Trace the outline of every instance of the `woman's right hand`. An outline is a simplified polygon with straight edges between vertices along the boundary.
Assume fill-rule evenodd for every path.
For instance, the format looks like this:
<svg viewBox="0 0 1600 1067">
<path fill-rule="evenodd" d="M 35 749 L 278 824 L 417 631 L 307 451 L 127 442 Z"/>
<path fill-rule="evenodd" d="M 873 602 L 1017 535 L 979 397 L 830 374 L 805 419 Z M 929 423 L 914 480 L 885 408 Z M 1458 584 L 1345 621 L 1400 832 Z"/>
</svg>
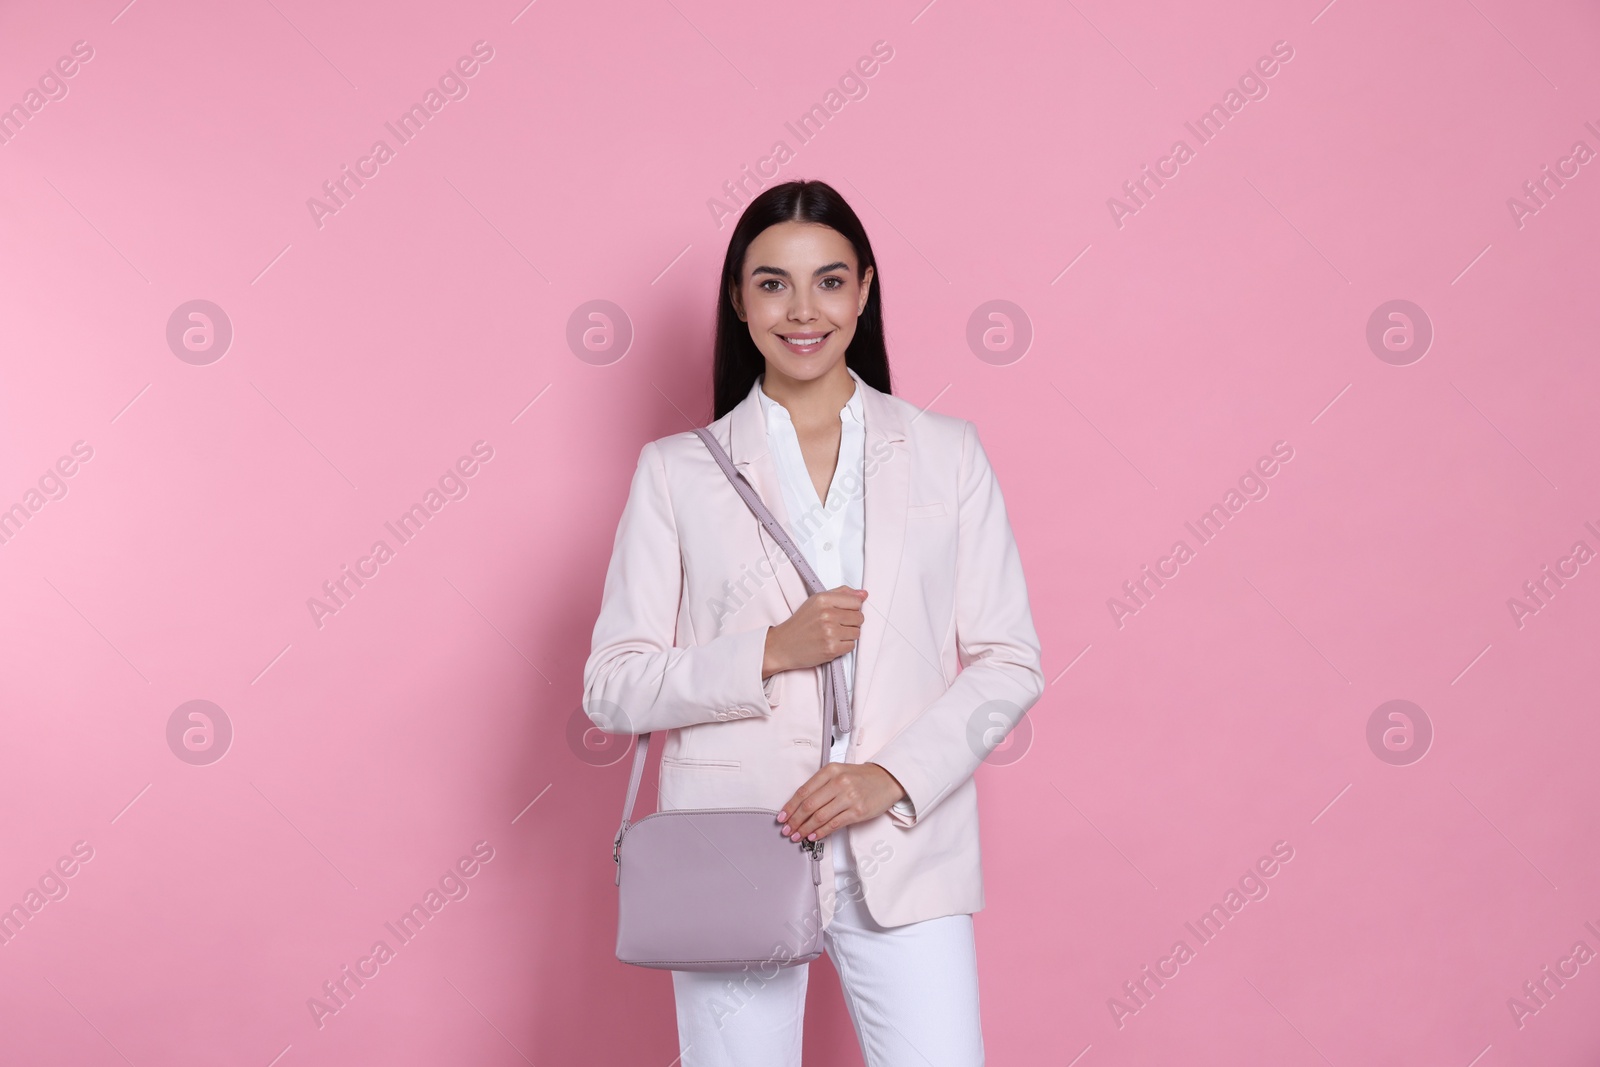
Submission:
<svg viewBox="0 0 1600 1067">
<path fill-rule="evenodd" d="M 768 628 L 762 670 L 763 680 L 780 671 L 805 668 L 825 664 L 855 648 L 865 618 L 861 607 L 868 592 L 843 585 L 811 596 L 785 622 Z"/>
</svg>

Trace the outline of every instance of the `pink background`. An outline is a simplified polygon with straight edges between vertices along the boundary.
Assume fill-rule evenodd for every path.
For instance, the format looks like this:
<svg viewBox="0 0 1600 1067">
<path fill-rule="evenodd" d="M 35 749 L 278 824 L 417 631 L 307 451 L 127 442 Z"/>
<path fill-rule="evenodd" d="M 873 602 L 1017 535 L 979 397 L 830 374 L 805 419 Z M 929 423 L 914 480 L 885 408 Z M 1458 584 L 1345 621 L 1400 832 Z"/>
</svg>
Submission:
<svg viewBox="0 0 1600 1067">
<path fill-rule="evenodd" d="M 988 907 L 976 919 L 991 1064 L 1583 1065 L 1600 1057 L 1600 966 L 1590 961 L 1520 1023 L 1507 1002 L 1600 930 L 1600 823 L 1596 817 L 1598 568 L 1559 560 L 1600 547 L 1596 265 L 1600 175 L 1591 161 L 1519 224 L 1507 202 L 1582 143 L 1600 150 L 1599 14 L 1581 3 L 1219 4 L 727 3 L 179 4 L 96 2 L 0 9 L 0 105 L 19 101 L 81 40 L 94 52 L 0 149 L 0 503 L 28 516 L 0 548 L 0 906 L 64 886 L 0 946 L 7 1064 L 661 1064 L 677 1055 L 669 975 L 616 963 L 611 848 L 627 765 L 570 732 L 615 524 L 641 443 L 710 420 L 709 325 L 726 235 L 707 204 L 783 139 L 794 154 L 773 179 L 823 178 L 856 206 L 878 251 L 896 393 L 978 424 L 1007 496 L 1051 682 L 1019 739 L 980 772 Z M 493 853 L 423 930 L 320 1027 L 307 1002 L 356 961 L 478 841 Z M 320 628 L 308 605 L 481 440 L 494 456 Z M 807 1063 L 859 1063 L 831 964 L 812 968 Z M 1209 944 L 1185 930 L 1278 841 L 1294 854 Z M 494 53 L 408 145 L 385 129 L 480 40 Z M 221 307 L 234 339 L 187 362 L 167 342 L 168 319 L 198 298 Z M 1207 545 L 1186 530 L 1278 443 L 1293 453 Z M 1292 54 L 1208 144 L 1186 129 L 1282 41 Z M 808 143 L 787 129 L 881 41 L 893 52 Z M 395 155 L 320 228 L 305 204 L 382 137 Z M 176 708 L 213 701 L 234 731 L 191 764 L 167 738 Z M 1369 346 L 1368 321 L 1389 300 L 1411 300 L 1434 331 L 1428 350 Z M 1389 700 L 1413 701 L 1434 735 L 1394 754 L 1368 742 L 1368 719 Z M 1182 137 L 1195 155 L 1119 226 L 1107 204 Z M 568 321 L 593 299 L 621 307 L 632 342 L 574 351 Z M 1182 538 L 1195 555 L 1120 626 L 1109 605 Z M 1013 302 L 1011 347 L 973 350 L 968 323 L 993 299 Z M 1141 1005 L 1123 990 L 1182 938 L 1195 955 Z M 1509 605 L 1547 564 L 1570 579 L 1520 626 Z M 93 454 L 66 479 L 45 475 L 80 440 Z M 93 856 L 60 881 L 46 875 L 81 840 Z"/>
</svg>

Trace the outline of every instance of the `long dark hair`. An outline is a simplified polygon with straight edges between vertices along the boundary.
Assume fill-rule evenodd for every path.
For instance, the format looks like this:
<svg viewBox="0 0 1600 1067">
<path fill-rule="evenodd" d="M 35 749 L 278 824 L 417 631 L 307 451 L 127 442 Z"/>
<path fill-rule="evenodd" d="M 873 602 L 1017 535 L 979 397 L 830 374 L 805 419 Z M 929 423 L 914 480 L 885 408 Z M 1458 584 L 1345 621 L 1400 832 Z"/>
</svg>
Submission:
<svg viewBox="0 0 1600 1067">
<path fill-rule="evenodd" d="M 749 245 L 770 226 L 787 221 L 818 223 L 835 229 L 851 243 L 858 261 L 858 282 L 869 266 L 875 271 L 868 298 L 845 356 L 846 365 L 869 384 L 885 393 L 892 393 L 881 311 L 882 279 L 867 235 L 857 215 L 835 189 L 820 180 L 797 180 L 776 185 L 762 192 L 746 207 L 730 237 L 719 286 L 714 346 L 714 419 L 722 417 L 746 397 L 765 368 L 765 360 L 733 306 L 732 293 L 740 286 L 742 269 Z"/>
</svg>

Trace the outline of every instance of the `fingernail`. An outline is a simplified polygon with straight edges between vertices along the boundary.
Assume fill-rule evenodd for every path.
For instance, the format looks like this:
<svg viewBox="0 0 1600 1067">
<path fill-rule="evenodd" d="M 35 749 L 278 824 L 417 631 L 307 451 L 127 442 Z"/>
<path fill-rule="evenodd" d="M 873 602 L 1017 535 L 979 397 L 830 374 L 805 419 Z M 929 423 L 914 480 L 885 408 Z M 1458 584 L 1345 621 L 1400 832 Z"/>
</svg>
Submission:
<svg viewBox="0 0 1600 1067">
<path fill-rule="evenodd" d="M 779 811 L 776 817 L 779 822 L 784 821 L 787 817 L 787 811 Z"/>
<path fill-rule="evenodd" d="M 808 836 L 808 840 L 813 840 L 813 841 L 817 840 L 817 835 L 815 831 Z"/>
<path fill-rule="evenodd" d="M 792 841 L 797 843 L 800 839 L 800 835 L 798 833 L 794 833 L 791 838 Z"/>
</svg>

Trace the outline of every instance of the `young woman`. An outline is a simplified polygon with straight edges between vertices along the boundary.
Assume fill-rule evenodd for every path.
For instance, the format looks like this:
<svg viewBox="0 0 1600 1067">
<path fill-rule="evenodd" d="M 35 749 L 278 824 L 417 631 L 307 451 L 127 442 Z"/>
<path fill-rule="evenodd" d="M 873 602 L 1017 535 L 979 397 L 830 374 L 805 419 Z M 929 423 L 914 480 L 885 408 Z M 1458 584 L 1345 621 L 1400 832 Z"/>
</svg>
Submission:
<svg viewBox="0 0 1600 1067">
<path fill-rule="evenodd" d="M 827 944 L 868 1067 L 972 1067 L 983 1062 L 972 914 L 983 907 L 974 770 L 1042 693 L 1044 681 L 1022 568 L 999 486 L 972 422 L 920 409 L 891 394 L 877 265 L 863 226 L 836 191 L 820 181 L 796 181 L 769 188 L 750 203 L 731 235 L 719 288 L 714 363 L 714 434 L 828 588 L 813 596 L 693 432 L 674 434 L 643 446 L 617 533 L 585 675 L 585 706 L 600 727 L 632 733 L 668 730 L 659 774 L 661 808 L 760 806 L 780 810 L 774 833 L 827 843 L 835 876 L 818 888 Z M 762 972 L 672 972 L 683 1067 L 799 1067 L 807 965 Z M 832 762 L 817 771 L 823 737 L 823 665 L 842 656 L 854 729 L 830 745 Z"/>
</svg>

